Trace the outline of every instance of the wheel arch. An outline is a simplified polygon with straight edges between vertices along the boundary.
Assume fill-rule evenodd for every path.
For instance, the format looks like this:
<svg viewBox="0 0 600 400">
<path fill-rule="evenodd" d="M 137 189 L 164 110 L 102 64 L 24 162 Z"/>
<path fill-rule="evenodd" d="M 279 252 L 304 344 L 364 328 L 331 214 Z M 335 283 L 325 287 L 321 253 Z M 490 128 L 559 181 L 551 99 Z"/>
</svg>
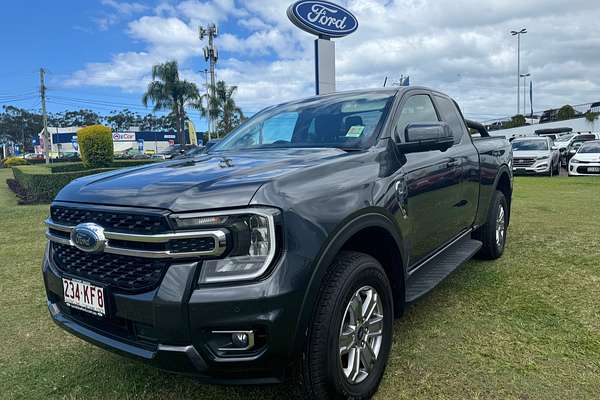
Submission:
<svg viewBox="0 0 600 400">
<path fill-rule="evenodd" d="M 314 263 L 312 275 L 306 290 L 297 323 L 295 341 L 293 349 L 296 354 L 302 349 L 308 334 L 311 318 L 319 298 L 319 291 L 322 281 L 334 259 L 340 251 L 349 250 L 362 252 L 370 255 L 381 263 L 392 286 L 394 305 L 397 316 L 402 312 L 404 301 L 404 285 L 406 270 L 406 252 L 403 246 L 405 242 L 395 223 L 392 215 L 384 209 L 372 207 L 346 218 L 329 236 L 329 240 L 323 245 Z M 396 258 L 401 263 L 393 263 Z"/>
<path fill-rule="evenodd" d="M 506 199 L 508 206 L 507 225 L 510 221 L 512 196 L 513 189 L 510 171 L 509 170 L 507 165 L 503 165 L 500 169 L 497 175 L 494 185 L 494 189 L 502 192 Z"/>
</svg>

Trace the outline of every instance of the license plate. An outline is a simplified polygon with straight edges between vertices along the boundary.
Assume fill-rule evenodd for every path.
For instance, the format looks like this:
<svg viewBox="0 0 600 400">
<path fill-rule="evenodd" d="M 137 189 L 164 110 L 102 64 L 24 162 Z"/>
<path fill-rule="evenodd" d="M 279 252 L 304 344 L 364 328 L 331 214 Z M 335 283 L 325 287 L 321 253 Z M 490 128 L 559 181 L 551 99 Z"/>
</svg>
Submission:
<svg viewBox="0 0 600 400">
<path fill-rule="evenodd" d="M 600 167 L 588 167 L 588 172 L 600 172 Z"/>
<path fill-rule="evenodd" d="M 105 296 L 104 289 L 76 279 L 62 278 L 64 301 L 67 305 L 76 309 L 90 313 L 99 316 L 105 316 Z"/>
</svg>

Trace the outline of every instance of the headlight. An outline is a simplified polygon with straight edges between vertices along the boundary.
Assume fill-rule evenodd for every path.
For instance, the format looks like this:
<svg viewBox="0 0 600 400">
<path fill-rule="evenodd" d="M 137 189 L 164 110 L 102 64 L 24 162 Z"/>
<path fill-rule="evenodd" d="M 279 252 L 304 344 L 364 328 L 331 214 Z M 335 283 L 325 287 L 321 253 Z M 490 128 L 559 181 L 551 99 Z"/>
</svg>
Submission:
<svg viewBox="0 0 600 400">
<path fill-rule="evenodd" d="M 571 163 L 579 163 L 579 160 L 574 158 L 572 158 L 571 161 Z"/>
<path fill-rule="evenodd" d="M 248 280 L 257 278 L 266 272 L 274 258 L 276 249 L 275 224 L 279 214 L 278 210 L 270 208 L 248 208 L 250 209 L 211 213 L 178 214 L 171 217 L 177 229 L 210 229 L 219 228 L 227 230 L 227 252 L 225 258 L 203 260 L 198 280 L 198 284 Z"/>
<path fill-rule="evenodd" d="M 535 158 L 538 160 L 544 160 L 549 158 L 549 156 L 547 155 L 543 156 L 539 156 Z"/>
</svg>

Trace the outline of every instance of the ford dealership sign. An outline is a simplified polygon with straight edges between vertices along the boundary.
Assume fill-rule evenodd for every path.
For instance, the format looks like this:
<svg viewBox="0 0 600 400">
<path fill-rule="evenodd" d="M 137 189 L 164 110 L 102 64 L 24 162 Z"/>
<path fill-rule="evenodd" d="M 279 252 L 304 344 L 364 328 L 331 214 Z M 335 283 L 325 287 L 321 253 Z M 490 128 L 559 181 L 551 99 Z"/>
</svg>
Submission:
<svg viewBox="0 0 600 400">
<path fill-rule="evenodd" d="M 331 38 L 342 37 L 354 32 L 358 26 L 358 22 L 354 15 L 344 8 L 340 6 L 327 1 L 317 0 L 299 0 L 291 5 L 287 11 L 288 18 L 297 26 L 301 29 L 321 37 Z"/>
</svg>

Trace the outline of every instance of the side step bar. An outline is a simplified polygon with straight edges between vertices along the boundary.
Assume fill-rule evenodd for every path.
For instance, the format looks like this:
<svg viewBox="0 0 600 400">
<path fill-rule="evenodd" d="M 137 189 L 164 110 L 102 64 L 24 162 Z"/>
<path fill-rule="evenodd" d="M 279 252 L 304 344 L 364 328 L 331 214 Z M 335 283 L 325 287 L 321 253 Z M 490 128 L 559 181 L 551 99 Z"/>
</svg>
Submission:
<svg viewBox="0 0 600 400">
<path fill-rule="evenodd" d="M 417 271 L 410 275 L 406 284 L 406 294 L 405 299 L 407 303 L 411 303 L 430 291 L 449 275 L 452 272 L 475 255 L 483 245 L 480 241 L 474 240 L 467 236 L 453 244 L 442 252 L 426 262 L 425 264 L 421 265 Z"/>
</svg>

